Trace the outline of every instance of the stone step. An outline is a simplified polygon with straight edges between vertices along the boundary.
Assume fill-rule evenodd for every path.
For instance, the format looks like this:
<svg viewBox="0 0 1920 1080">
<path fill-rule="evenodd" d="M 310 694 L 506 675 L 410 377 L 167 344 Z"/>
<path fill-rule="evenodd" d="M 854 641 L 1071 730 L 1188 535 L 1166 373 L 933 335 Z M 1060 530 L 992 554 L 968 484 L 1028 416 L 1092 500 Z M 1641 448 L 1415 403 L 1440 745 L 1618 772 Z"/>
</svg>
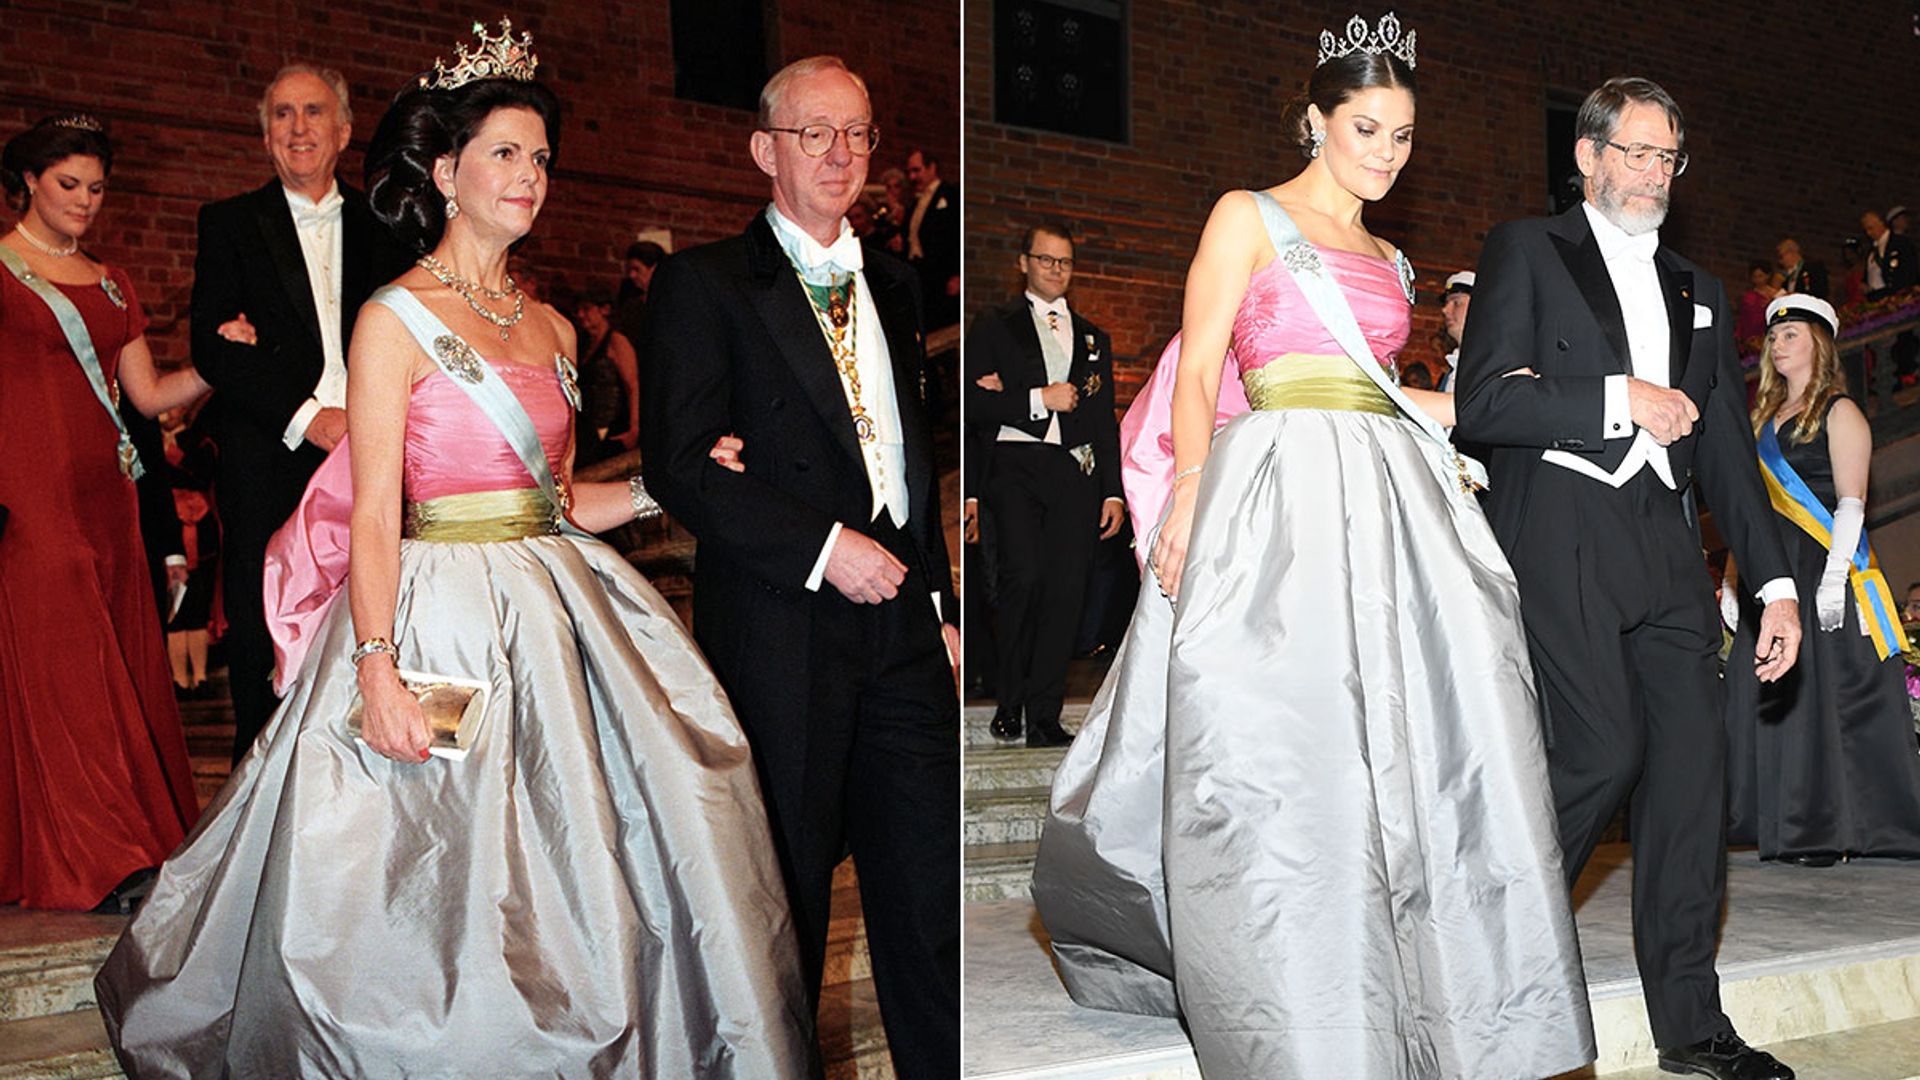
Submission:
<svg viewBox="0 0 1920 1080">
<path fill-rule="evenodd" d="M 964 868 L 964 897 L 966 901 L 1023 900 L 1029 897 L 1033 865 L 1038 846 L 1037 840 L 1032 842 L 970 845 L 966 848 Z"/>
<path fill-rule="evenodd" d="M 1029 749 L 1022 746 L 985 749 L 969 749 L 964 755 L 964 785 L 967 793 L 1023 789 L 1050 788 L 1055 771 L 1065 755 L 1065 747 Z"/>
<path fill-rule="evenodd" d="M 852 982 L 871 978 L 871 965 L 861 908 L 856 871 L 851 860 L 845 860 L 835 870 L 830 908 L 830 924 L 822 986 L 829 988 Z"/>
<path fill-rule="evenodd" d="M 91 1080 L 123 1076 L 108 1044 L 104 1025 L 96 1009 L 88 1009 L 0 1022 L 0 1080 Z"/>
<path fill-rule="evenodd" d="M 1047 813 L 1049 790 L 1044 787 L 974 791 L 969 793 L 965 802 L 963 832 L 963 842 L 970 848 L 976 845 L 1018 843 L 1037 843 Z"/>
<path fill-rule="evenodd" d="M 57 912 L 30 911 L 11 906 L 0 908 L 0 1021 L 16 1021 L 93 1008 L 95 1000 L 92 978 L 127 922 L 123 917 Z"/>
<path fill-rule="evenodd" d="M 865 978 L 838 985 L 829 985 L 823 989 L 818 1021 L 818 1037 L 824 1061 L 827 1080 L 894 1080 L 895 1076 L 871 979 Z"/>
<path fill-rule="evenodd" d="M 963 711 L 963 729 L 965 736 L 965 745 L 970 752 L 973 748 L 1011 747 L 1024 745 L 1017 741 L 1000 740 L 991 734 L 990 726 L 996 707 L 991 704 L 968 704 Z M 1060 718 L 1062 727 L 1069 732 L 1077 732 L 1084 720 L 1090 704 L 1084 701 L 1071 702 L 1064 704 Z"/>
</svg>

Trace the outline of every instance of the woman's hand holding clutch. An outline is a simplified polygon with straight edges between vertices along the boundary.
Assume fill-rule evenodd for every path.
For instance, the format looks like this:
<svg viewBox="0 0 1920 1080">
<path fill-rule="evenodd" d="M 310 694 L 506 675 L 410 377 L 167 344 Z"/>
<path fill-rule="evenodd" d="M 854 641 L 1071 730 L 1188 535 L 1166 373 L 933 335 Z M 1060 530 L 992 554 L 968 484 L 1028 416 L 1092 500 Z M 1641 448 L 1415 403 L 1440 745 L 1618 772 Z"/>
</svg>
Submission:
<svg viewBox="0 0 1920 1080">
<path fill-rule="evenodd" d="M 391 656 L 377 655 L 368 657 L 358 665 L 357 680 L 364 705 L 361 721 L 361 739 L 374 751 L 397 762 L 419 764 L 427 759 L 431 738 L 429 726 L 418 700 L 403 684 Z"/>
</svg>

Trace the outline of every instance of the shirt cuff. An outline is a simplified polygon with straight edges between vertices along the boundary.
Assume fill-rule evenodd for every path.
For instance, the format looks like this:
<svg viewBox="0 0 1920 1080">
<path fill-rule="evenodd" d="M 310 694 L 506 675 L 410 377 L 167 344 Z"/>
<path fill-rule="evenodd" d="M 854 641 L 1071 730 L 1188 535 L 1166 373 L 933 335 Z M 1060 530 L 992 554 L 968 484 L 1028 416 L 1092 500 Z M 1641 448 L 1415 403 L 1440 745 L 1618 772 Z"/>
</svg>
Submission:
<svg viewBox="0 0 1920 1080">
<path fill-rule="evenodd" d="M 1783 599 L 1798 601 L 1797 587 L 1792 577 L 1778 577 L 1767 582 L 1759 588 L 1758 596 L 1763 606 Z"/>
<path fill-rule="evenodd" d="M 1631 414 L 1627 380 L 1629 376 L 1622 374 L 1607 375 L 1604 380 L 1604 402 L 1603 425 L 1605 439 L 1632 438 L 1636 433 Z"/>
<path fill-rule="evenodd" d="M 1043 403 L 1042 394 L 1044 388 L 1035 388 L 1030 391 L 1029 406 L 1029 420 L 1036 421 L 1047 419 L 1049 411 Z"/>
<path fill-rule="evenodd" d="M 843 524 L 837 521 L 833 525 L 805 584 L 807 590 L 817 592 L 820 588 L 832 549 L 843 529 Z"/>
<path fill-rule="evenodd" d="M 187 560 L 184 554 L 173 554 L 165 557 L 164 561 L 164 565 L 168 567 L 178 566 L 183 567 L 187 567 Z"/>
<path fill-rule="evenodd" d="M 296 410 L 283 435 L 283 442 L 288 450 L 297 450 L 305 438 L 305 434 L 314 417 L 318 414 L 322 407 L 316 398 L 311 397 Z"/>
</svg>

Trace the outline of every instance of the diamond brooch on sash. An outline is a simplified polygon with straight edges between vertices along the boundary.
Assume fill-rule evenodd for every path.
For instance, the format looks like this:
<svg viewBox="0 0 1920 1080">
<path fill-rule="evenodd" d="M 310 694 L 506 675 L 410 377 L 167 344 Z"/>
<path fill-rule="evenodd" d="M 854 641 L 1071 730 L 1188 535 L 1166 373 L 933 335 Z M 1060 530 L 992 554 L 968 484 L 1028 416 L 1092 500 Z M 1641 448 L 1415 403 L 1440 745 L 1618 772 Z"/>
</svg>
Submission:
<svg viewBox="0 0 1920 1080">
<path fill-rule="evenodd" d="M 109 277 L 103 276 L 99 284 L 109 299 L 117 308 L 124 310 L 128 308 L 128 303 L 124 295 L 115 282 Z"/>
<path fill-rule="evenodd" d="M 581 394 L 578 382 L 577 367 L 565 354 L 556 352 L 555 357 L 557 371 L 562 391 L 571 408 L 577 412 L 581 407 Z"/>
<path fill-rule="evenodd" d="M 483 380 L 485 372 L 484 367 L 476 353 L 465 341 L 454 335 L 443 335 L 435 338 L 434 345 L 437 356 L 443 366 L 468 383 L 477 384 Z"/>
<path fill-rule="evenodd" d="M 1311 244 L 1300 242 L 1288 246 L 1281 256 L 1284 264 L 1288 269 L 1296 273 L 1321 273 L 1323 265 L 1317 251 Z"/>
</svg>

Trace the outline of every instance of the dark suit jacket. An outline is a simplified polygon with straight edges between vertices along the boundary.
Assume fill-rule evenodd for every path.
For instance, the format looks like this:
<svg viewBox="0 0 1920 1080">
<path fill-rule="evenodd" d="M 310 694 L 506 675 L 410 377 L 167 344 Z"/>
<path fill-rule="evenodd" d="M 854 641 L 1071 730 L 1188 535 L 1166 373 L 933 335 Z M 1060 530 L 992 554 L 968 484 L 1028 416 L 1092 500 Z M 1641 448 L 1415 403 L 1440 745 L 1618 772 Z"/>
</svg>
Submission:
<svg viewBox="0 0 1920 1080">
<path fill-rule="evenodd" d="M 1025 294 L 978 314 L 964 342 L 964 398 L 968 423 L 980 429 L 980 446 L 990 448 L 1002 425 L 1015 427 L 1037 438 L 1045 436 L 1049 420 L 1030 420 L 1031 391 L 1049 383 L 1039 333 Z M 1115 407 L 1110 335 L 1077 312 L 1071 312 L 1074 348 L 1067 380 L 1081 390 L 1080 402 L 1073 411 L 1059 414 L 1062 447 L 1092 444 L 1097 478 L 1104 498 L 1122 498 L 1118 424 Z M 976 380 L 989 373 L 998 373 L 1005 389 L 996 393 L 979 387 Z M 989 448 L 986 457 L 969 464 L 982 472 L 991 468 Z"/>
<path fill-rule="evenodd" d="M 191 306 L 191 343 L 195 366 L 217 391 L 220 456 L 220 512 L 232 542 L 241 549 L 261 542 L 288 517 L 324 454 L 309 443 L 289 452 L 282 440 L 286 426 L 320 381 L 324 363 L 318 316 L 294 222 L 278 179 L 252 192 L 209 204 L 200 209 Z M 365 196 L 342 183 L 342 343 L 349 342 L 357 312 L 372 291 L 404 271 L 408 259 L 370 212 Z M 231 342 L 219 337 L 218 326 L 243 311 L 259 334 L 257 347 Z"/>
<path fill-rule="evenodd" d="M 808 655 L 811 626 L 820 606 L 846 604 L 829 583 L 812 592 L 804 587 L 834 522 L 870 534 L 871 491 L 839 376 L 808 299 L 763 214 L 756 217 L 743 235 L 678 253 L 661 263 L 651 284 L 641 355 L 643 460 L 649 490 L 699 541 L 693 602 L 695 635 L 736 699 L 759 697 L 745 682 L 789 704 L 802 699 L 815 660 Z M 923 406 L 925 354 L 915 277 L 902 262 L 868 248 L 864 273 L 886 336 L 903 434 L 910 509 L 906 530 L 912 550 L 899 555 L 941 593 L 942 617 L 958 622 L 941 516 L 929 421 Z M 724 469 L 706 456 L 717 438 L 730 432 L 744 440 L 744 474 Z M 896 599 L 925 610 L 927 634 L 939 633 L 930 598 L 923 595 Z M 756 703 L 741 699 L 743 718 Z"/>
<path fill-rule="evenodd" d="M 1866 244 L 1865 251 L 1868 264 L 1880 262 L 1885 283 L 1885 292 L 1898 291 L 1920 283 L 1920 256 L 1912 239 L 1903 235 L 1888 233 L 1886 252 L 1883 257 L 1874 244 Z"/>
<path fill-rule="evenodd" d="M 1626 456 L 1632 438 L 1603 438 L 1604 382 L 1609 375 L 1632 373 L 1622 309 L 1584 210 L 1578 205 L 1557 217 L 1504 223 L 1489 231 L 1479 263 L 1471 318 L 1465 330 L 1457 382 L 1458 440 L 1491 447 L 1491 485 L 1486 504 L 1495 533 L 1510 551 L 1519 535 L 1534 480 L 1541 470 L 1561 467 L 1541 461 L 1541 451 L 1553 448 L 1584 456 L 1610 472 Z M 1683 490 L 1697 477 L 1718 525 L 1743 567 L 1743 578 L 1759 584 L 1789 574 L 1770 505 L 1760 479 L 1727 298 L 1718 279 L 1663 245 L 1655 256 L 1672 332 L 1670 384 L 1688 394 L 1702 416 L 1690 435 L 1667 447 L 1671 467 Z M 1697 309 L 1711 315 L 1711 325 L 1695 327 Z M 1528 366 L 1540 377 L 1503 376 Z"/>
<path fill-rule="evenodd" d="M 1803 259 L 1802 263 L 1792 274 L 1786 275 L 1783 287 L 1786 292 L 1810 295 L 1824 299 L 1828 299 L 1829 277 L 1828 271 L 1823 263 Z"/>
<path fill-rule="evenodd" d="M 923 256 L 915 265 L 920 275 L 925 304 L 929 309 L 950 308 L 957 312 L 957 298 L 948 297 L 945 291 L 947 280 L 961 272 L 961 192 L 958 183 L 943 179 L 922 219 L 919 235 Z M 909 227 L 914 203 L 909 202 L 907 209 Z"/>
</svg>

